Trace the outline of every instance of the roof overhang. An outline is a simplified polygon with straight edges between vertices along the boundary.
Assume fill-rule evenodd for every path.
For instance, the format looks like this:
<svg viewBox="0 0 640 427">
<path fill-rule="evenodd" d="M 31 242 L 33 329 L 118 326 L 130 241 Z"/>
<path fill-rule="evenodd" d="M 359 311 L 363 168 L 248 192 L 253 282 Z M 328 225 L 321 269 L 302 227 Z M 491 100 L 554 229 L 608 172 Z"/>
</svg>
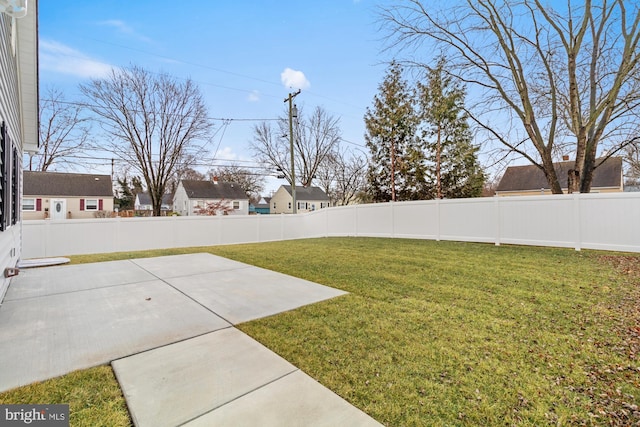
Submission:
<svg viewBox="0 0 640 427">
<path fill-rule="evenodd" d="M 39 150 L 39 118 L 38 60 L 38 33 L 37 0 L 29 0 L 26 16 L 15 20 L 17 29 L 17 44 L 18 70 L 21 116 L 22 120 L 22 148 L 24 152 L 35 153 Z"/>
</svg>

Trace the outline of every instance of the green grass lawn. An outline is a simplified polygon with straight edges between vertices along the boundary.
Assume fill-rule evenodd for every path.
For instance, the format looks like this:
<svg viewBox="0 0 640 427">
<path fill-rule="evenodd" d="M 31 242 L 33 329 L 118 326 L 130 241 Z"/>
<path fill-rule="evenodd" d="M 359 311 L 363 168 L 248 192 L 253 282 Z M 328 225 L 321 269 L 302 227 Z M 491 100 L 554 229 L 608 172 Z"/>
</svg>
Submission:
<svg viewBox="0 0 640 427">
<path fill-rule="evenodd" d="M 448 425 L 628 425 L 640 422 L 640 364 L 635 353 L 640 352 L 640 314 L 638 310 L 640 257 L 589 251 L 414 240 L 358 238 L 327 238 L 281 242 L 75 257 L 73 263 L 192 252 L 209 252 L 348 291 L 348 295 L 241 325 L 241 329 L 379 421 L 389 426 Z M 114 408 L 96 405 L 96 409 L 109 415 L 122 409 L 121 399 L 108 392 Z M 20 389 L 0 395 L 0 403 L 17 403 L 22 400 Z M 49 388 L 37 397 L 43 403 L 54 403 L 57 387 Z M 86 396 L 64 395 L 73 405 L 81 405 Z"/>
</svg>

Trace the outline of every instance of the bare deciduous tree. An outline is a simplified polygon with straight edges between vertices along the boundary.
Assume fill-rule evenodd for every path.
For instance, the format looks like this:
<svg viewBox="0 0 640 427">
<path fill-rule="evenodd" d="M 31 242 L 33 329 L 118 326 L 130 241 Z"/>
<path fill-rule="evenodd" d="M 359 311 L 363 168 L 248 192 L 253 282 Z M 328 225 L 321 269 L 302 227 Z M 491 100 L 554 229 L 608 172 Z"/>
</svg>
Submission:
<svg viewBox="0 0 640 427">
<path fill-rule="evenodd" d="M 253 202 L 259 201 L 261 193 L 264 189 L 264 176 L 261 174 L 234 164 L 226 166 L 220 166 L 210 170 L 208 174 L 210 179 L 216 177 L 222 181 L 234 183 L 238 184 L 247 194 Z"/>
<path fill-rule="evenodd" d="M 418 0 L 407 0 L 402 4 L 382 10 L 383 18 L 391 32 L 392 47 L 412 48 L 411 54 L 417 54 L 427 41 L 429 51 L 446 56 L 450 65 L 448 72 L 478 91 L 480 102 L 468 112 L 471 118 L 495 140 L 499 141 L 511 151 L 521 155 L 543 171 L 554 193 L 561 193 L 562 189 L 552 163 L 558 151 L 574 151 L 575 163 L 572 173 L 576 184 L 568 190 L 590 191 L 593 171 L 598 165 L 599 148 L 610 156 L 624 148 L 638 131 L 638 124 L 633 117 L 640 105 L 640 4 L 616 0 L 594 3 L 590 0 L 578 2 L 567 1 L 562 9 L 552 9 L 539 0 L 512 2 L 496 0 L 467 1 L 445 10 L 435 10 L 432 5 Z M 412 60 L 413 65 L 424 66 L 425 60 Z"/>
<path fill-rule="evenodd" d="M 640 184 L 640 143 L 630 144 L 630 145 L 626 147 L 625 152 L 624 159 L 627 165 L 627 170 L 626 177 L 628 183 L 637 185 Z"/>
<path fill-rule="evenodd" d="M 190 80 L 179 82 L 165 74 L 155 74 L 135 66 L 127 69 L 113 69 L 108 77 L 91 81 L 85 85 L 80 85 L 80 89 L 90 101 L 88 108 L 97 116 L 103 128 L 111 139 L 110 147 L 116 155 L 141 174 L 145 182 L 152 201 L 154 216 L 160 216 L 162 199 L 179 163 L 190 153 L 198 148 L 196 142 L 208 137 L 212 125 L 207 116 L 207 110 L 199 88 Z"/>
<path fill-rule="evenodd" d="M 316 107 L 308 119 L 304 117 L 302 108 L 298 108 L 298 117 L 294 122 L 294 139 L 295 175 L 298 181 L 305 187 L 309 187 L 312 183 L 315 175 L 323 161 L 332 153 L 340 140 L 341 132 L 339 126 L 339 119 L 329 115 L 322 107 Z M 254 139 L 251 146 L 258 161 L 268 164 L 282 171 L 287 181 L 291 184 L 291 169 L 289 133 L 289 119 L 287 111 L 286 117 L 280 117 L 275 127 L 265 121 L 254 127 Z"/>
<path fill-rule="evenodd" d="M 317 176 L 321 188 L 326 192 L 330 199 L 332 205 L 342 206 L 358 202 L 360 196 L 365 190 L 367 174 L 367 162 L 364 157 L 356 155 L 345 150 L 337 149 L 334 153 L 329 156 L 327 160 L 319 170 Z"/>
<path fill-rule="evenodd" d="M 209 216 L 224 215 L 228 215 L 234 210 L 232 204 L 228 201 L 223 199 L 215 202 L 206 202 L 204 206 L 198 206 L 194 208 L 194 212 L 196 215 Z"/>
<path fill-rule="evenodd" d="M 39 152 L 30 158 L 29 170 L 34 170 L 34 160 L 35 162 L 35 170 L 46 171 L 53 165 L 61 160 L 71 164 L 75 161 L 70 158 L 84 151 L 87 145 L 89 133 L 88 118 L 81 115 L 81 107 L 77 104 L 66 102 L 63 94 L 60 90 L 53 88 L 48 88 L 44 95 L 40 100 L 39 117 L 39 131 L 40 147 Z"/>
</svg>

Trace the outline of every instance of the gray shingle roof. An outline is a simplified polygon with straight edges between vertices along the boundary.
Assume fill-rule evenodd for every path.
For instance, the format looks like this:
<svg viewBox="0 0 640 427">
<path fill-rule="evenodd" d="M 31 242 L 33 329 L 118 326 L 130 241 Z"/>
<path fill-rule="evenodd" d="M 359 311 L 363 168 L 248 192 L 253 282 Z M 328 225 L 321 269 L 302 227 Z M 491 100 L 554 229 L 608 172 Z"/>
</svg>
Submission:
<svg viewBox="0 0 640 427">
<path fill-rule="evenodd" d="M 24 171 L 23 176 L 23 194 L 30 196 L 60 196 L 83 197 L 113 197 L 112 181 L 110 175 L 46 172 Z"/>
<path fill-rule="evenodd" d="M 191 199 L 209 199 L 244 200 L 249 198 L 246 193 L 238 184 L 218 181 L 217 185 L 210 181 L 185 180 L 180 180 L 186 192 L 187 196 Z"/>
<path fill-rule="evenodd" d="M 524 191 L 546 189 L 550 188 L 543 172 L 536 165 L 528 165 L 524 166 L 514 166 L 508 167 L 499 184 L 496 191 Z M 620 187 L 622 183 L 622 157 L 610 157 L 595 169 L 593 175 L 592 188 Z M 555 170 L 562 188 L 568 188 L 568 170 L 575 166 L 575 161 L 566 161 L 562 162 L 554 163 Z M 601 162 L 598 158 L 596 165 Z"/>
<path fill-rule="evenodd" d="M 296 199 L 299 201 L 328 201 L 329 199 L 327 195 L 323 190 L 318 187 L 308 187 L 296 186 Z M 290 195 L 292 194 L 291 185 L 281 185 Z"/>
<path fill-rule="evenodd" d="M 138 193 L 137 195 L 140 205 L 151 205 L 152 203 L 151 198 L 148 192 L 143 192 L 145 193 Z M 162 200 L 162 204 L 165 205 L 171 205 L 172 203 L 172 195 L 170 194 L 164 194 Z"/>
</svg>

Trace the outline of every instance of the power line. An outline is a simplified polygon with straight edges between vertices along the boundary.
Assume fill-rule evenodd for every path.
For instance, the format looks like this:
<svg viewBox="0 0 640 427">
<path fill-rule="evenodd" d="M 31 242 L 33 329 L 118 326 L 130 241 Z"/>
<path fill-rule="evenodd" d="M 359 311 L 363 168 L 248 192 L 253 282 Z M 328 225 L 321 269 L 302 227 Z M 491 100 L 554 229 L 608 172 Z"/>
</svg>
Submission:
<svg viewBox="0 0 640 427">
<path fill-rule="evenodd" d="M 189 65 L 198 67 L 231 75 L 261 82 L 276 86 L 281 87 L 281 83 L 276 83 L 272 81 L 262 79 L 222 69 L 201 64 L 195 62 L 187 61 L 153 53 L 143 50 L 102 40 L 90 38 L 87 39 L 108 45 L 139 52 L 152 56 Z"/>
<path fill-rule="evenodd" d="M 217 121 L 228 122 L 232 122 L 265 121 L 276 121 L 280 118 L 227 118 L 211 117 L 207 117 L 207 119 Z M 86 108 L 90 108 L 107 109 L 107 107 L 98 105 L 81 102 L 67 101 L 58 100 L 50 99 L 41 99 L 41 101 L 56 102 L 62 104 L 72 105 Z M 144 111 L 129 109 L 128 111 L 137 113 L 162 114 L 167 114 L 153 111 Z"/>
<path fill-rule="evenodd" d="M 199 63 L 157 54 L 144 50 L 107 41 L 91 38 L 87 38 L 90 40 L 120 48 L 143 53 L 155 57 L 180 63 L 234 76 L 256 81 L 274 86 L 281 87 L 281 83 L 276 83 L 276 82 L 259 78 L 206 65 Z M 350 103 L 316 93 L 313 91 L 307 90 L 304 92 L 316 97 L 354 108 L 360 109 L 360 107 Z M 210 85 L 227 89 L 235 90 L 250 93 L 254 91 L 230 87 L 199 81 L 198 83 Z M 275 95 L 263 94 L 266 96 L 275 98 L 280 97 Z"/>
<path fill-rule="evenodd" d="M 267 80 L 206 65 L 195 62 L 178 59 L 163 55 L 156 54 L 145 50 L 93 38 L 89 38 L 90 40 L 124 49 L 143 53 L 147 55 L 156 57 L 167 60 L 218 72 L 264 83 L 275 86 L 281 87 L 281 83 L 277 83 L 273 81 Z M 191 80 L 197 83 L 210 86 L 252 94 L 255 90 L 242 89 L 213 83 L 175 76 L 172 77 L 182 80 Z M 362 107 L 343 101 L 322 95 L 313 91 L 304 91 L 312 96 L 361 110 Z M 64 56 L 81 59 L 86 59 L 86 57 L 64 53 L 58 53 L 59 55 Z M 272 98 L 278 98 L 281 96 L 262 93 L 261 96 Z M 150 73 L 160 75 L 164 73 L 148 71 Z"/>
<path fill-rule="evenodd" d="M 258 169 L 271 167 L 266 163 L 249 160 L 233 160 L 221 158 L 201 158 L 201 160 L 196 162 L 189 162 L 188 165 L 198 166 L 221 167 L 236 167 L 248 169 Z M 108 157 L 84 155 L 79 155 L 68 155 L 60 158 L 60 160 L 65 159 L 70 159 L 87 160 L 99 162 L 104 162 L 104 164 L 109 164 L 112 160 L 118 162 L 128 163 L 129 161 L 118 156 Z M 253 165 L 239 165 L 236 163 L 253 163 Z M 260 164 L 266 165 L 261 167 Z"/>
</svg>

